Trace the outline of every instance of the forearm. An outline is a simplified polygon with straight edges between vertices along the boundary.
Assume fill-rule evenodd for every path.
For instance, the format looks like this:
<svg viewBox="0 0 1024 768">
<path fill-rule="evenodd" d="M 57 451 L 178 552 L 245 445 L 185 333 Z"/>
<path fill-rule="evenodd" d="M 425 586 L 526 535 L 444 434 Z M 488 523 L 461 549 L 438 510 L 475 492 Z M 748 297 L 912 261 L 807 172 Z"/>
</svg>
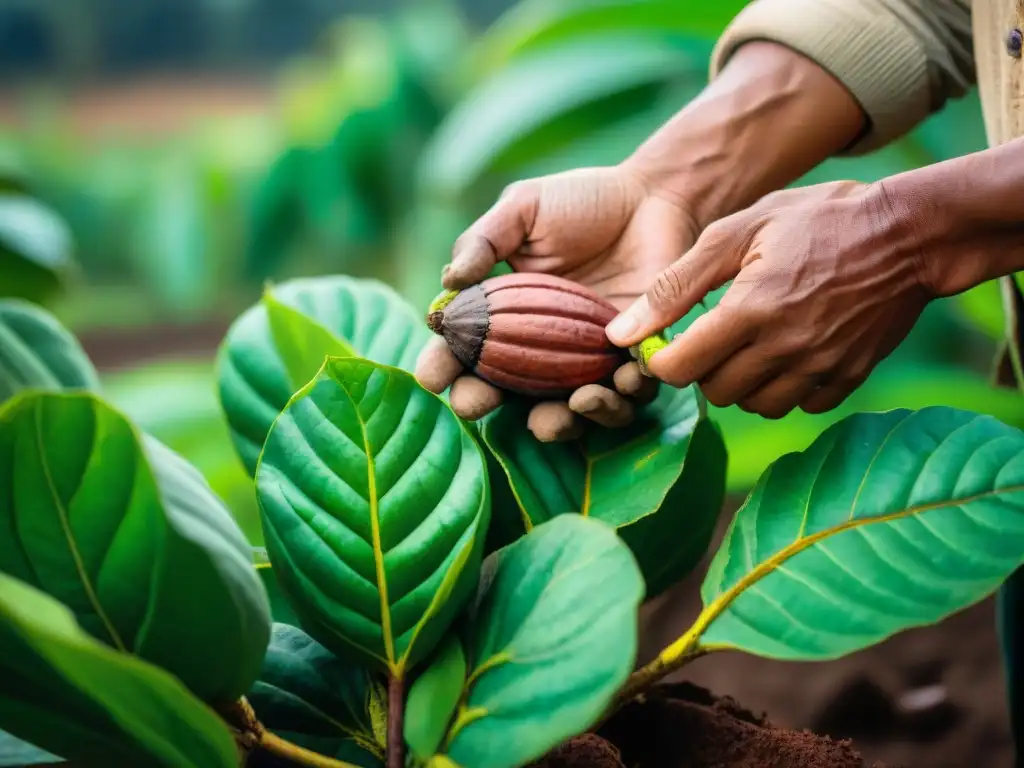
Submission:
<svg viewBox="0 0 1024 768">
<path fill-rule="evenodd" d="M 875 185 L 883 210 L 887 210 L 897 237 L 908 245 L 907 251 L 920 256 L 924 282 L 938 296 L 954 295 L 1001 276 L 1024 270 L 1024 137 L 997 147 L 894 176 Z"/>
<path fill-rule="evenodd" d="M 678 198 L 702 226 L 744 208 L 769 192 L 781 189 L 854 141 L 864 128 L 866 118 L 849 92 L 832 76 L 810 60 L 781 45 L 768 42 L 750 42 L 738 50 L 718 77 L 698 96 L 655 133 L 625 163 L 661 193 Z"/>
</svg>

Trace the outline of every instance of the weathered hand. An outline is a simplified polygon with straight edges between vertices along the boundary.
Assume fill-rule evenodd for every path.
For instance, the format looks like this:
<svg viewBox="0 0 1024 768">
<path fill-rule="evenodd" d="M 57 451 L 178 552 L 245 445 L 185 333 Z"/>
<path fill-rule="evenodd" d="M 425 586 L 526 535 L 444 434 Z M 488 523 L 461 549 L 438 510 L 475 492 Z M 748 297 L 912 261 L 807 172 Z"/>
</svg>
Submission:
<svg viewBox="0 0 1024 768">
<path fill-rule="evenodd" d="M 446 289 L 460 289 L 484 280 L 498 261 L 507 261 L 514 270 L 557 274 L 588 286 L 621 309 L 640 296 L 657 276 L 696 240 L 697 226 L 678 201 L 651 190 L 641 177 L 624 166 L 576 170 L 520 182 L 508 187 L 497 203 L 465 232 L 455 244 L 452 262 L 446 267 L 441 280 Z M 528 426 L 540 441 L 571 439 L 584 429 L 580 415 L 605 426 L 622 426 L 632 421 L 634 403 L 647 401 L 656 393 L 656 381 L 641 376 L 636 363 L 627 363 L 614 376 L 616 391 L 595 384 L 580 388 L 565 402 L 543 402 L 533 408 Z M 501 403 L 502 391 L 465 372 L 440 337 L 435 337 L 421 355 L 415 374 L 424 386 L 438 393 L 451 386 L 450 403 L 461 417 L 475 420 L 494 410 Z"/>
<path fill-rule="evenodd" d="M 662 381 L 681 387 L 697 381 L 708 400 L 721 408 L 732 404 L 769 418 L 780 418 L 798 406 L 808 413 L 820 413 L 838 406 L 905 337 L 934 293 L 928 287 L 917 237 L 894 212 L 883 185 L 839 182 L 773 193 L 750 208 L 709 225 L 692 248 L 654 280 L 651 288 L 608 326 L 608 336 L 619 345 L 631 344 L 683 317 L 707 293 L 733 280 L 720 302 L 650 359 L 650 371 Z"/>
</svg>

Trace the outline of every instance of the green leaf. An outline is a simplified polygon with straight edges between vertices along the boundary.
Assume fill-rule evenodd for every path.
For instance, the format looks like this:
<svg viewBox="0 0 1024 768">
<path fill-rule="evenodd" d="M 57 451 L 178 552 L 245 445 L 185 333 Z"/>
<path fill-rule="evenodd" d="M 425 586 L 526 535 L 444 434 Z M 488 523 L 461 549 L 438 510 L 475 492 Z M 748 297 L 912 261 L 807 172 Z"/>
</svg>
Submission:
<svg viewBox="0 0 1024 768">
<path fill-rule="evenodd" d="M 2 572 L 0 577 L 0 727 L 72 762 L 99 765 L 135 765 L 207 768 L 235 768 L 239 762 L 232 735 L 216 714 L 191 695 L 171 674 L 122 652 L 118 652 L 93 639 L 78 626 L 71 611 L 46 594 Z"/>
<path fill-rule="evenodd" d="M 366 671 L 340 660 L 298 628 L 277 623 L 273 627 L 270 642 L 260 676 L 247 697 L 262 724 L 276 735 L 307 749 L 367 768 L 382 766 L 383 751 L 373 738 L 368 710 L 370 678 Z"/>
<path fill-rule="evenodd" d="M 20 194 L 0 193 L 0 297 L 19 297 L 42 303 L 51 297 L 73 269 L 71 235 L 66 225 L 54 212 L 32 197 Z"/>
<path fill-rule="evenodd" d="M 96 371 L 75 337 L 48 312 L 22 299 L 0 300 L 0 403 L 25 389 L 59 390 L 64 389 L 80 389 L 98 390 L 99 383 Z"/>
<path fill-rule="evenodd" d="M 131 422 L 92 393 L 27 392 L 10 399 L 0 410 L 0 570 L 49 593 L 69 607 L 85 630 L 112 647 L 135 654 L 174 673 L 203 700 L 232 700 L 246 691 L 257 676 L 271 627 L 267 597 L 251 564 L 249 547 L 228 512 L 193 466 L 154 439 L 138 432 Z"/>
<path fill-rule="evenodd" d="M 419 168 L 426 187 L 444 196 L 458 196 L 474 186 L 486 174 L 508 172 L 547 153 L 569 145 L 607 122 L 609 115 L 631 114 L 652 105 L 665 85 L 686 76 L 705 80 L 710 43 L 697 48 L 648 35 L 618 34 L 570 41 L 550 50 L 539 51 L 515 61 L 473 90 L 450 112 L 425 149 Z"/>
<path fill-rule="evenodd" d="M 280 355 L 290 386 L 296 391 L 310 381 L 320 369 L 327 356 L 356 356 L 355 350 L 345 341 L 306 314 L 279 301 L 268 291 L 263 300 L 266 309 L 273 344 Z"/>
<path fill-rule="evenodd" d="M 13 766 L 17 768 L 21 766 L 40 765 L 50 765 L 63 762 L 62 758 L 40 749 L 5 732 L 0 731 L 0 766 Z"/>
<path fill-rule="evenodd" d="M 803 453 L 786 455 L 769 468 L 734 519 L 701 588 L 705 609 L 689 634 L 704 647 L 736 649 L 778 659 L 827 660 L 867 647 L 907 628 L 931 624 L 988 596 L 1024 561 L 1024 434 L 987 416 L 939 407 L 855 415 L 830 428 Z"/>
<path fill-rule="evenodd" d="M 526 403 L 510 402 L 485 420 L 482 431 L 486 443 L 504 468 L 523 513 L 522 523 L 531 527 L 563 513 L 578 513 L 601 520 L 617 529 L 633 550 L 648 582 L 648 597 L 652 597 L 685 576 L 705 554 L 723 502 L 727 456 L 718 430 L 706 419 L 703 400 L 694 387 L 681 390 L 665 387 L 655 402 L 640 412 L 633 426 L 616 429 L 590 428 L 582 438 L 568 443 L 539 443 L 526 428 Z"/>
<path fill-rule="evenodd" d="M 359 355 L 383 364 L 408 369 L 413 367 L 420 350 L 430 334 L 422 317 L 411 309 L 394 290 L 377 281 L 338 276 L 296 279 L 273 287 L 268 295 L 278 304 L 293 308 L 310 319 L 311 324 L 294 332 L 300 335 L 308 334 L 326 346 L 330 335 L 347 344 Z M 334 343 L 324 350 L 304 380 L 297 380 L 298 370 L 289 376 L 284 356 L 291 358 L 295 368 L 300 358 L 293 352 L 280 349 L 272 331 L 265 297 L 263 301 L 243 313 L 231 327 L 221 348 L 219 364 L 219 387 L 221 402 L 230 426 L 234 443 L 250 474 L 254 474 L 257 460 L 272 423 L 294 393 L 316 375 L 326 355 L 336 354 Z M 308 349 L 301 359 L 309 364 L 316 355 Z"/>
<path fill-rule="evenodd" d="M 642 576 L 629 550 L 607 525 L 576 515 L 563 515 L 536 528 L 503 552 L 472 626 L 470 673 L 466 698 L 449 733 L 446 754 L 459 765 L 510 768 L 525 765 L 557 745 L 593 726 L 633 669 L 637 646 L 637 614 L 644 591 Z"/>
<path fill-rule="evenodd" d="M 142 430 L 184 457 L 203 474 L 216 494 L 224 501 L 250 543 L 262 546 L 262 535 L 252 479 L 237 456 L 218 400 L 215 381 L 214 359 L 161 359 L 145 362 L 135 367 L 106 373 L 101 377 L 105 399 L 122 411 Z"/>
<path fill-rule="evenodd" d="M 315 379 L 293 397 L 270 431 L 255 475 L 267 548 L 279 581 L 307 631 L 331 650 L 399 676 L 435 647 L 470 595 L 477 578 L 490 511 L 489 491 L 483 453 L 461 422 L 441 399 L 422 388 L 408 372 L 357 358 L 330 358 Z"/>
<path fill-rule="evenodd" d="M 580 0 L 554 3 L 549 0 L 527 0 L 516 4 L 478 39 L 476 58 L 480 70 L 488 74 L 526 53 L 548 48 L 597 33 L 616 32 L 642 32 L 654 38 L 669 36 L 704 37 L 710 41 L 716 39 L 732 19 L 750 0 L 727 0 L 711 3 L 700 0 Z"/>
<path fill-rule="evenodd" d="M 441 746 L 461 697 L 467 674 L 467 664 L 461 641 L 456 633 L 451 633 L 440 646 L 434 658 L 409 690 L 406 706 L 404 732 L 405 740 L 415 757 L 425 761 L 437 753 Z"/>
<path fill-rule="evenodd" d="M 253 563 L 267 593 L 274 622 L 298 627 L 300 623 L 298 618 L 279 585 L 268 555 L 264 547 L 252 547 Z"/>
</svg>

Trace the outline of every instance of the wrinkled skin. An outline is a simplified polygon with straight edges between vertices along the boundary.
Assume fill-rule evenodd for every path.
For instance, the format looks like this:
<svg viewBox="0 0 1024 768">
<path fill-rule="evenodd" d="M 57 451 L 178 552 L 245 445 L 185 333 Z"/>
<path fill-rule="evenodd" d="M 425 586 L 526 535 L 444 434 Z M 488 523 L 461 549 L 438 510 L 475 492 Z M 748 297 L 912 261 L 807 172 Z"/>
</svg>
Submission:
<svg viewBox="0 0 1024 768">
<path fill-rule="evenodd" d="M 581 169 L 520 182 L 509 187 L 493 207 L 479 219 L 455 242 L 452 261 L 444 270 L 441 281 L 446 289 L 461 289 L 484 280 L 498 261 L 506 261 L 516 271 L 541 272 L 562 276 L 586 285 L 622 310 L 645 292 L 658 276 L 695 242 L 698 233 L 695 222 L 678 200 L 657 194 L 640 176 L 624 166 Z M 614 377 L 615 390 L 591 384 L 578 390 L 565 402 L 547 402 L 536 405 L 527 424 L 539 441 L 569 440 L 582 433 L 586 420 L 606 426 L 623 426 L 633 419 L 634 405 L 650 401 L 656 392 L 656 381 L 639 375 L 636 362 L 626 363 Z M 454 410 L 465 419 L 479 419 L 500 405 L 502 392 L 464 371 L 440 337 L 435 337 L 421 355 L 415 374 L 424 386 L 437 393 L 451 386 L 450 401 Z"/>
<path fill-rule="evenodd" d="M 837 182 L 773 193 L 748 209 L 719 220 L 705 229 L 693 248 L 656 278 L 650 290 L 608 326 L 608 336 L 619 345 L 630 344 L 681 318 L 709 292 L 733 280 L 720 302 L 650 359 L 650 370 L 657 378 L 679 388 L 697 381 L 704 395 L 716 406 L 738 405 L 746 411 L 778 419 L 798 407 L 809 413 L 822 413 L 840 405 L 905 338 L 934 293 L 928 286 L 918 237 L 894 211 L 883 185 Z"/>
</svg>

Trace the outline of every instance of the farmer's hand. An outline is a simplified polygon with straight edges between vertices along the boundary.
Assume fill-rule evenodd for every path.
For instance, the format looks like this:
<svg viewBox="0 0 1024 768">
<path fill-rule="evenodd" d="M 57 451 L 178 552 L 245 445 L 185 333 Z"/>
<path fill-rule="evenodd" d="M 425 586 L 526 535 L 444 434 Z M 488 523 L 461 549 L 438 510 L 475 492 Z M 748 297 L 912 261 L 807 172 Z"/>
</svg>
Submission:
<svg viewBox="0 0 1024 768">
<path fill-rule="evenodd" d="M 608 326 L 608 335 L 617 345 L 630 345 L 680 319 L 710 291 L 734 280 L 720 302 L 650 359 L 650 371 L 661 380 L 680 387 L 697 381 L 708 400 L 719 407 L 737 404 L 744 410 L 777 419 L 797 407 L 814 414 L 835 408 L 868 377 L 874 367 L 903 341 L 931 297 L 918 239 L 905 216 L 896 216 L 884 186 L 839 182 L 773 193 L 745 210 L 709 225 L 692 248 L 654 280 L 651 288 Z"/>
<path fill-rule="evenodd" d="M 647 289 L 659 273 L 696 241 L 697 225 L 678 199 L 659 193 L 625 165 L 614 167 L 581 169 L 520 182 L 509 187 L 494 206 L 456 241 L 452 261 L 445 269 L 441 280 L 446 289 L 461 289 L 484 280 L 498 261 L 507 261 L 514 270 L 557 274 L 588 286 L 622 310 Z M 606 426 L 622 426 L 633 420 L 633 402 L 648 402 L 656 392 L 656 381 L 640 375 L 637 363 L 627 363 L 614 376 L 616 391 L 596 385 L 583 386 L 565 402 L 542 402 L 532 410 L 528 427 L 543 442 L 578 437 L 584 426 L 581 416 Z M 478 419 L 500 405 L 501 391 L 464 371 L 442 339 L 436 336 L 421 356 L 415 373 L 424 386 L 437 393 L 451 385 L 450 401 L 454 410 L 465 419 Z"/>
</svg>

